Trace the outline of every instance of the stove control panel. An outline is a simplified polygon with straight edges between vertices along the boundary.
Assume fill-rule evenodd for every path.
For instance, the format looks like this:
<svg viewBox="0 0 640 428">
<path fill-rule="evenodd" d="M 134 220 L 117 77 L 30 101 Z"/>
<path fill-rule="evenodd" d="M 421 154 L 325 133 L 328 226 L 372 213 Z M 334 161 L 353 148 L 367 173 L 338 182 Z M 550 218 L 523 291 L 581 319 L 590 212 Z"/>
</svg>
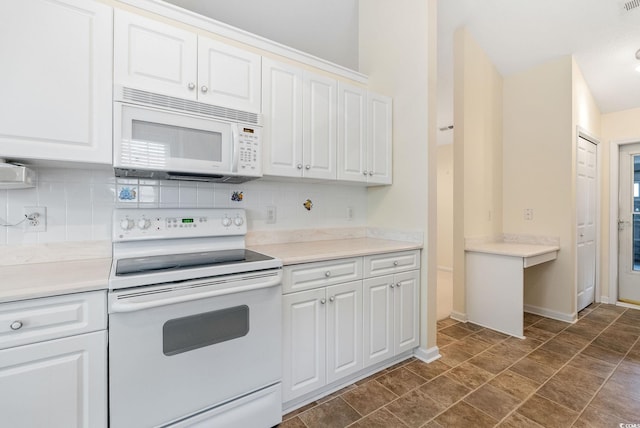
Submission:
<svg viewBox="0 0 640 428">
<path fill-rule="evenodd" d="M 218 236 L 230 236 L 245 235 L 247 231 L 245 210 L 241 209 L 167 209 L 159 208 L 139 209 L 115 209 L 113 215 L 113 241 L 117 242 L 124 241 L 161 239 L 174 238 L 188 238 Z"/>
</svg>

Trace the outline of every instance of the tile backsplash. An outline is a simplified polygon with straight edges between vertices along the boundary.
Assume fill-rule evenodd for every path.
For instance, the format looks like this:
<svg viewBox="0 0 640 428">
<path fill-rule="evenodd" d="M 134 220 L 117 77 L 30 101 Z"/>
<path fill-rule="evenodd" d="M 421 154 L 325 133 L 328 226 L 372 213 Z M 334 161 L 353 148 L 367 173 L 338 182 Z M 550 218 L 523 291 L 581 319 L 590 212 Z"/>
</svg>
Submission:
<svg viewBox="0 0 640 428">
<path fill-rule="evenodd" d="M 262 179 L 237 185 L 225 184 L 125 179 L 115 178 L 110 169 L 85 170 L 37 167 L 37 187 L 28 189 L 0 190 L 0 224 L 15 224 L 24 219 L 24 206 L 41 206 L 47 209 L 46 232 L 26 232 L 23 224 L 10 227 L 0 227 L 0 245 L 21 245 L 53 242 L 107 240 L 111 239 L 111 217 L 113 208 L 154 207 L 170 208 L 185 207 L 212 208 L 244 208 L 247 212 L 249 230 L 275 230 L 338 227 L 358 227 L 366 225 L 366 188 L 338 184 L 285 182 Z M 275 206 L 275 223 L 267 222 L 267 210 Z M 312 201 L 312 208 L 308 211 L 303 204 L 307 199 Z"/>
</svg>

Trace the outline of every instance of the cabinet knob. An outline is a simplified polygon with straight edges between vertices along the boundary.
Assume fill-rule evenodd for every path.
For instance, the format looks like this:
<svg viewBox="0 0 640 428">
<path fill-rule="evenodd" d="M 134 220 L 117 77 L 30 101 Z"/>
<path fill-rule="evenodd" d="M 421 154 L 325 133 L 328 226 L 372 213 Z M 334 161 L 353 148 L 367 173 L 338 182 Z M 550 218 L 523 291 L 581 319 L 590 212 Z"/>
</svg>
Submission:
<svg viewBox="0 0 640 428">
<path fill-rule="evenodd" d="M 325 304 L 326 302 L 326 298 L 325 300 L 324 298 L 320 300 L 321 305 L 322 304 Z"/>
<path fill-rule="evenodd" d="M 201 88 L 201 90 L 204 94 L 205 93 L 208 91 L 208 87 L 203 85 Z"/>
<path fill-rule="evenodd" d="M 397 285 L 395 286 L 399 288 L 401 285 L 400 281 L 399 283 L 395 284 Z"/>
<path fill-rule="evenodd" d="M 195 85 L 196 86 L 193 82 L 190 82 L 188 85 L 188 89 L 191 90 L 195 89 Z"/>
<path fill-rule="evenodd" d="M 366 171 L 363 171 L 363 175 L 367 176 L 368 175 L 368 171 L 364 170 Z"/>
<path fill-rule="evenodd" d="M 398 264 L 398 261 L 394 261 L 393 264 L 394 266 L 398 266 L 399 262 Z"/>
<path fill-rule="evenodd" d="M 369 171 L 369 176 L 373 176 L 374 172 L 373 171 Z"/>
<path fill-rule="evenodd" d="M 393 284 L 394 283 L 390 284 L 390 288 L 394 288 L 396 286 Z"/>
<path fill-rule="evenodd" d="M 311 168 L 310 165 L 307 164 L 305 167 L 306 170 L 309 170 Z"/>
<path fill-rule="evenodd" d="M 330 302 L 332 302 L 336 299 L 334 298 L 336 297 L 332 296 L 329 298 Z"/>
<path fill-rule="evenodd" d="M 10 328 L 13 330 L 18 330 L 22 328 L 23 326 L 23 325 L 22 321 L 15 321 L 10 324 Z"/>
<path fill-rule="evenodd" d="M 330 277 L 331 276 L 331 272 L 330 271 L 326 271 L 325 274 L 326 277 Z"/>
<path fill-rule="evenodd" d="M 303 165 L 301 164 L 297 164 L 297 169 L 302 169 Z"/>
</svg>

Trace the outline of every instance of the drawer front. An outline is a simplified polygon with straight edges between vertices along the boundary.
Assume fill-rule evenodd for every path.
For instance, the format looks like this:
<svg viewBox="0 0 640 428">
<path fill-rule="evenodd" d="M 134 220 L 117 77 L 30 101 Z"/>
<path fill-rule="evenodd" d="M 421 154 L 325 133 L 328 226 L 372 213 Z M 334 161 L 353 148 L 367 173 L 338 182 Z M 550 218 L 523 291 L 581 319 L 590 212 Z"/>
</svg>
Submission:
<svg viewBox="0 0 640 428">
<path fill-rule="evenodd" d="M 98 291 L 87 293 L 81 293 L 0 304 L 0 349 L 4 349 L 42 341 L 70 336 L 82 333 L 106 329 L 106 292 Z"/>
<path fill-rule="evenodd" d="M 284 266 L 283 289 L 283 293 L 288 293 L 305 290 L 357 280 L 362 278 L 362 257 L 343 259 L 322 262 Z"/>
<path fill-rule="evenodd" d="M 420 268 L 420 250 L 414 250 L 412 251 L 400 252 L 366 256 L 364 259 L 364 272 L 365 278 L 376 276 L 392 274 L 400 272 L 418 269 Z"/>
</svg>

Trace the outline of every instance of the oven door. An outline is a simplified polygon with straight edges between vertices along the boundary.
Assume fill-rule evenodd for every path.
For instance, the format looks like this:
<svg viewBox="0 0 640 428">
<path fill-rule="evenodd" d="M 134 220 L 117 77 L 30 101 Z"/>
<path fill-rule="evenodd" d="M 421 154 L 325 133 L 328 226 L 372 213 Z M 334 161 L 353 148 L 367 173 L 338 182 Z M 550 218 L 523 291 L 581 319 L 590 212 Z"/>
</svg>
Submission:
<svg viewBox="0 0 640 428">
<path fill-rule="evenodd" d="M 188 172 L 192 174 L 227 174 L 232 172 L 234 151 L 238 138 L 236 124 L 147 107 L 137 106 L 119 102 L 114 102 L 114 168 L 177 172 Z"/>
<path fill-rule="evenodd" d="M 110 424 L 112 428 L 134 427 L 138 428 L 164 426 L 202 412 L 278 383 L 281 377 L 281 270 L 275 270 L 124 290 L 109 293 L 109 350 Z M 278 402 L 278 418 L 281 409 Z"/>
</svg>

